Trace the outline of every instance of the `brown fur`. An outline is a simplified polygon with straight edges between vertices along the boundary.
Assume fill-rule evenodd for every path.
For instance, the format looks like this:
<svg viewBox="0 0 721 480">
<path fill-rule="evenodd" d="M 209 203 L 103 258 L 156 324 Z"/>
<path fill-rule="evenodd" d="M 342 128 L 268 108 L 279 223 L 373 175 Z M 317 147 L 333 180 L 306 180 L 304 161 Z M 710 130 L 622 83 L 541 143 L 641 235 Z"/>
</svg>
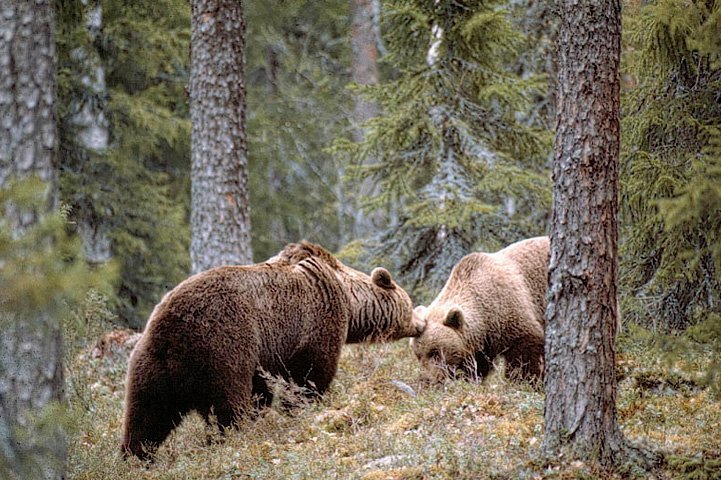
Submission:
<svg viewBox="0 0 721 480">
<path fill-rule="evenodd" d="M 130 359 L 126 384 L 125 420 L 122 452 L 147 458 L 189 411 L 196 410 L 207 419 L 214 414 L 220 427 L 230 426 L 252 411 L 254 395 L 264 406 L 272 400 L 261 372 L 291 380 L 308 391 L 312 396 L 324 393 L 335 375 L 342 346 L 346 341 L 380 341 L 418 335 L 420 324 L 413 315 L 411 302 L 405 291 L 394 283 L 386 270 L 378 268 L 369 276 L 345 266 L 320 246 L 304 243 L 290 245 L 265 263 L 249 266 L 223 266 L 194 275 L 169 292 L 155 308 Z"/>
<path fill-rule="evenodd" d="M 411 340 L 412 349 L 421 363 L 425 379 L 439 380 L 459 370 L 472 377 L 485 377 L 493 367 L 493 360 L 500 355 L 505 357 L 507 364 L 507 375 L 529 379 L 540 378 L 543 372 L 545 296 L 547 285 L 549 246 L 549 237 L 538 237 L 515 243 L 496 253 L 473 253 L 460 260 L 453 270 L 445 286 L 428 308 L 418 306 L 415 313 L 425 318 L 425 330 L 420 336 Z"/>
</svg>

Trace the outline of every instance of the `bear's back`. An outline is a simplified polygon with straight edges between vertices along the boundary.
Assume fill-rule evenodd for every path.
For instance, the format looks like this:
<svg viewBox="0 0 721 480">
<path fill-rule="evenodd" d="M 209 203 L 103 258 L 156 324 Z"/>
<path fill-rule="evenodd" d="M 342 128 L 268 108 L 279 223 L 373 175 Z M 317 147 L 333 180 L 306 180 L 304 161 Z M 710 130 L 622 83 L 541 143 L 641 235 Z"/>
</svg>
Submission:
<svg viewBox="0 0 721 480">
<path fill-rule="evenodd" d="M 429 306 L 447 304 L 456 304 L 463 307 L 466 311 L 475 312 L 470 318 L 484 318 L 484 321 L 495 324 L 503 322 L 500 318 L 490 318 L 483 312 L 506 312 L 512 310 L 525 310 L 532 307 L 526 284 L 514 262 L 503 256 L 496 253 L 488 253 L 476 252 L 465 256 L 456 264 L 446 284 L 434 302 Z"/>
<path fill-rule="evenodd" d="M 550 239 L 546 236 L 542 236 L 519 241 L 501 250 L 496 254 L 511 260 L 519 273 L 523 278 L 532 297 L 538 320 L 544 325 L 545 300 L 548 278 L 548 265 L 550 253 Z"/>
<path fill-rule="evenodd" d="M 259 264 L 250 266 L 228 266 L 218 267 L 192 276 L 170 291 L 156 307 L 149 320 L 144 335 L 154 338 L 155 349 L 173 348 L 180 354 L 196 357 L 218 354 L 227 344 L 239 349 L 246 345 L 264 345 L 260 350 L 262 364 L 272 364 L 279 355 L 290 354 L 325 330 L 328 336 L 344 338 L 350 316 L 344 289 L 332 273 L 317 265 L 313 267 Z"/>
</svg>

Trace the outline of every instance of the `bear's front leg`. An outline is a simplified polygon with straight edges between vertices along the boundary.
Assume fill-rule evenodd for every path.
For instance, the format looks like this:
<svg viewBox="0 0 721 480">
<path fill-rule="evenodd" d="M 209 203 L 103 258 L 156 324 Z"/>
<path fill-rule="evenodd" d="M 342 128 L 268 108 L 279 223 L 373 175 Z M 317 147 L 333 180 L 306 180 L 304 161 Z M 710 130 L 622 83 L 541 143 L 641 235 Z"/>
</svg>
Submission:
<svg viewBox="0 0 721 480">
<path fill-rule="evenodd" d="M 337 344 L 326 348 L 318 347 L 309 347 L 302 351 L 297 353 L 288 363 L 288 370 L 293 381 L 298 385 L 303 388 L 305 395 L 310 398 L 322 396 L 326 391 L 330 385 L 336 373 L 342 344 Z"/>
<path fill-rule="evenodd" d="M 252 415 L 254 411 L 253 406 L 254 370 L 250 368 L 230 366 L 226 369 L 219 369 L 214 378 L 203 392 L 204 397 L 202 405 L 198 410 L 208 423 L 211 414 L 215 416 L 218 428 L 222 431 L 228 428 L 239 425 L 242 419 Z"/>
<path fill-rule="evenodd" d="M 483 381 L 490 373 L 493 369 L 493 365 L 492 360 L 485 351 L 479 351 L 463 366 L 467 377 L 471 380 L 478 381 Z"/>
</svg>

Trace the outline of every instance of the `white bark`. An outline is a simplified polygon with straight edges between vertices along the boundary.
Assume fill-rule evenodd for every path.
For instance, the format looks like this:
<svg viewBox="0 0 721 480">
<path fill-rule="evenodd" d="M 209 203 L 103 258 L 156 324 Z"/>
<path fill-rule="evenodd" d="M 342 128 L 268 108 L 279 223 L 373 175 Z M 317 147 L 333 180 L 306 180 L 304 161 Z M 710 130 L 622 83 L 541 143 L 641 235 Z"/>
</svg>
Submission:
<svg viewBox="0 0 721 480">
<path fill-rule="evenodd" d="M 438 59 L 439 51 L 441 43 L 442 43 L 443 31 L 442 27 L 433 24 L 432 31 L 433 40 L 430 47 L 428 51 L 426 60 L 428 65 L 431 66 L 435 65 Z"/>
<path fill-rule="evenodd" d="M 434 24 L 431 31 L 433 40 L 427 53 L 426 60 L 427 64 L 431 67 L 435 65 L 438 59 L 439 49 L 442 42 L 443 36 L 443 29 L 438 24 Z M 434 2 L 437 6 L 440 0 L 434 0 Z"/>
</svg>

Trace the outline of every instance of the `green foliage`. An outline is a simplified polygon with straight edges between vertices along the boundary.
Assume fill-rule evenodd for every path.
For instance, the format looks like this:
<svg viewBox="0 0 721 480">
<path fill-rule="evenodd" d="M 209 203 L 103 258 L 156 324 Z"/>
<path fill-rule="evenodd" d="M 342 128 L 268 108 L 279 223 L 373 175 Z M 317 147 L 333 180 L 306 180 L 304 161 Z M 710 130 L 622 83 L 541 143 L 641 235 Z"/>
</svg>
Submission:
<svg viewBox="0 0 721 480">
<path fill-rule="evenodd" d="M 622 289 L 644 300 L 644 311 L 635 312 L 643 323 L 666 329 L 683 329 L 706 312 L 721 312 L 721 284 L 719 280 L 721 231 L 721 105 L 718 101 L 718 92 L 721 88 L 721 48 L 717 37 L 721 6 L 718 2 L 687 2 L 679 0 L 663 0 L 629 12 L 626 16 L 627 45 L 624 68 L 631 87 L 624 95 L 621 187 L 622 239 Z"/>
<path fill-rule="evenodd" d="M 36 178 L 16 182 L 12 182 L 4 189 L 0 189 L 0 299 L 0 327 L 6 335 L 12 332 L 31 332 L 42 335 L 53 335 L 58 332 L 62 318 L 75 306 L 89 289 L 110 290 L 114 273 L 112 264 L 96 269 L 90 269 L 83 260 L 80 243 L 66 231 L 67 215 L 62 211 L 46 213 L 48 185 Z M 13 427 L 12 432 L 3 431 L 4 436 L 11 435 L 20 447 L 12 455 L 17 455 L 26 470 L 22 473 L 12 471 L 6 461 L 5 452 L 0 452 L 0 478 L 41 478 L 48 465 L 35 464 L 39 459 L 48 460 L 49 456 L 25 455 L 34 449 L 46 447 L 54 442 L 42 443 L 47 439 L 56 439 L 55 445 L 63 449 L 65 435 L 72 431 L 73 424 L 65 404 L 49 402 L 40 409 L 33 411 L 24 425 L 14 425 L 15 418 L 3 423 Z M 10 210 L 38 216 L 38 222 L 19 233 L 6 213 Z M 0 362 L 4 375 L 7 364 L 23 359 L 7 357 Z M 10 392 L 20 395 L 25 393 L 10 388 Z M 9 391 L 4 387 L 3 395 Z M 2 378 L 11 382 L 15 379 Z M 12 462 L 17 465 L 18 457 Z"/>
<path fill-rule="evenodd" d="M 721 342 L 721 315 L 710 313 L 706 319 L 698 322 L 687 329 L 683 334 L 695 342 L 706 344 L 712 344 L 717 342 Z"/>
<path fill-rule="evenodd" d="M 435 288 L 442 283 L 457 260 L 473 248 L 495 248 L 527 236 L 543 233 L 550 202 L 550 184 L 544 167 L 550 138 L 540 127 L 519 121 L 544 86 L 537 76 L 522 78 L 510 69 L 523 44 L 523 37 L 511 24 L 501 1 L 429 2 L 414 0 L 391 1 L 383 22 L 389 53 L 386 59 L 398 72 L 395 79 L 365 92 L 382 106 L 384 114 L 368 122 L 366 140 L 358 145 L 339 138 L 334 151 L 348 155 L 354 165 L 363 165 L 365 158 L 375 158 L 377 163 L 355 169 L 354 174 L 371 178 L 380 185 L 380 195 L 367 200 L 367 209 L 388 211 L 391 224 L 368 245 L 375 255 L 395 264 L 402 277 L 417 287 L 424 281 Z M 435 41 L 434 54 L 428 53 Z"/>
<path fill-rule="evenodd" d="M 18 235 L 7 217 L 3 214 L 0 219 L 0 310 L 5 314 L 17 315 L 17 319 L 32 318 L 39 312 L 45 312 L 49 318 L 57 319 L 66 306 L 73 303 L 92 286 L 108 289 L 112 273 L 112 264 L 103 269 L 89 270 L 81 258 L 79 241 L 66 232 L 67 217 L 62 211 L 40 216 L 40 220 L 30 228 Z M 47 198 L 47 185 L 37 178 L 11 183 L 6 189 L 0 189 L 0 213 L 11 207 L 18 211 L 29 211 L 42 212 Z"/>
<path fill-rule="evenodd" d="M 111 298 L 121 321 L 137 327 L 142 326 L 151 308 L 166 291 L 185 277 L 189 269 L 189 228 L 187 222 L 189 206 L 190 121 L 185 91 L 189 67 L 190 10 L 188 3 L 181 0 L 131 3 L 115 0 L 102 1 L 103 28 L 95 38 L 87 31 L 84 20 L 93 3 L 83 8 L 82 21 L 65 21 L 63 14 L 59 18 L 59 106 L 61 153 L 61 191 L 63 200 L 71 207 L 71 218 L 79 223 L 86 222 L 96 226 L 110 238 L 112 253 L 120 268 L 121 276 L 117 291 Z M 109 120 L 110 143 L 107 151 L 92 151 L 79 141 L 73 116 L 87 104 L 96 106 Z M 106 91 L 95 92 L 84 78 L 98 66 L 105 68 Z"/>
<path fill-rule="evenodd" d="M 721 316 L 711 312 L 706 319 L 699 321 L 684 332 L 685 336 L 697 344 L 703 345 L 717 353 L 721 350 Z M 715 360 L 709 365 L 702 380 L 703 384 L 709 386 L 717 398 L 721 398 L 721 361 L 717 355 Z"/>
<path fill-rule="evenodd" d="M 89 343 L 97 340 L 105 332 L 111 329 L 113 325 L 117 320 L 116 315 L 110 310 L 107 296 L 98 290 L 89 289 L 82 300 L 75 303 L 74 308 L 70 309 L 63 318 L 64 347 L 67 355 L 73 359 L 81 350 L 88 347 Z"/>
<path fill-rule="evenodd" d="M 557 78 L 557 71 L 555 55 L 556 41 L 558 30 L 559 17 L 554 13 L 555 5 L 551 2 L 539 0 L 515 0 L 510 4 L 511 16 L 514 23 L 524 34 L 525 40 L 512 68 L 523 76 L 529 74 L 543 76 L 547 85 L 534 98 L 527 116 L 526 123 L 540 125 L 552 132 L 555 125 L 555 94 Z"/>
<path fill-rule="evenodd" d="M 704 455 L 697 455 L 692 457 L 674 456 L 669 459 L 669 464 L 678 474 L 677 478 L 681 480 L 717 480 L 721 479 L 721 458 Z"/>
<path fill-rule="evenodd" d="M 659 200 L 659 207 L 664 213 L 665 227 L 672 232 L 703 232 L 702 239 L 695 240 L 703 247 L 692 250 L 688 249 L 682 252 L 679 258 L 693 269 L 703 268 L 710 269 L 702 264 L 710 260 L 715 265 L 721 265 L 721 129 L 714 127 L 708 130 L 707 142 L 698 158 L 692 160 L 688 170 L 686 183 L 676 187 L 674 197 Z"/>
<path fill-rule="evenodd" d="M 721 363 L 718 359 L 718 353 L 721 348 L 721 316 L 711 313 L 706 318 L 698 319 L 680 335 L 667 334 L 645 328 L 635 323 L 626 323 L 623 334 L 619 338 L 618 349 L 636 354 L 651 351 L 658 360 L 657 365 L 649 365 L 633 374 L 637 385 L 658 389 L 669 388 L 679 391 L 705 388 L 715 401 L 721 400 Z M 706 357 L 710 358 L 703 367 L 699 365 L 697 359 Z"/>
<path fill-rule="evenodd" d="M 272 2 L 250 2 L 246 10 L 247 24 L 248 146 L 252 234 L 255 259 L 261 261 L 275 254 L 287 243 L 306 239 L 320 243 L 333 250 L 338 247 L 341 226 L 337 207 L 342 198 L 339 183 L 339 165 L 325 149 L 332 139 L 348 128 L 347 111 L 350 97 L 345 87 L 349 77 L 348 71 L 350 43 L 347 37 L 348 2 L 334 0 L 313 2 L 297 1 L 284 2 L 282 9 Z"/>
<path fill-rule="evenodd" d="M 111 299 L 120 322 L 141 327 L 152 305 L 188 273 L 188 245 L 190 128 L 186 92 L 189 58 L 190 12 L 188 2 L 173 0 L 130 4 L 114 0 L 102 1 L 104 25 L 100 36 L 94 41 L 84 26 L 84 14 L 66 9 L 69 19 L 61 24 L 60 44 L 61 155 L 63 199 L 72 207 L 73 219 L 88 219 L 109 229 L 113 254 L 121 265 L 121 285 Z M 289 242 L 306 238 L 336 249 L 341 224 L 337 212 L 340 193 L 337 161 L 322 149 L 346 127 L 348 44 L 345 40 L 348 3 L 337 1 L 285 2 L 282 9 L 271 3 L 251 3 L 246 6 L 247 42 L 248 132 L 253 249 L 258 261 L 268 258 Z M 78 133 L 70 120 L 82 102 L 103 102 L 110 122 L 111 145 L 107 152 L 87 151 L 78 141 Z M 77 60 L 78 48 L 96 51 L 106 72 L 107 96 L 99 98 L 81 81 L 91 65 Z"/>
</svg>

